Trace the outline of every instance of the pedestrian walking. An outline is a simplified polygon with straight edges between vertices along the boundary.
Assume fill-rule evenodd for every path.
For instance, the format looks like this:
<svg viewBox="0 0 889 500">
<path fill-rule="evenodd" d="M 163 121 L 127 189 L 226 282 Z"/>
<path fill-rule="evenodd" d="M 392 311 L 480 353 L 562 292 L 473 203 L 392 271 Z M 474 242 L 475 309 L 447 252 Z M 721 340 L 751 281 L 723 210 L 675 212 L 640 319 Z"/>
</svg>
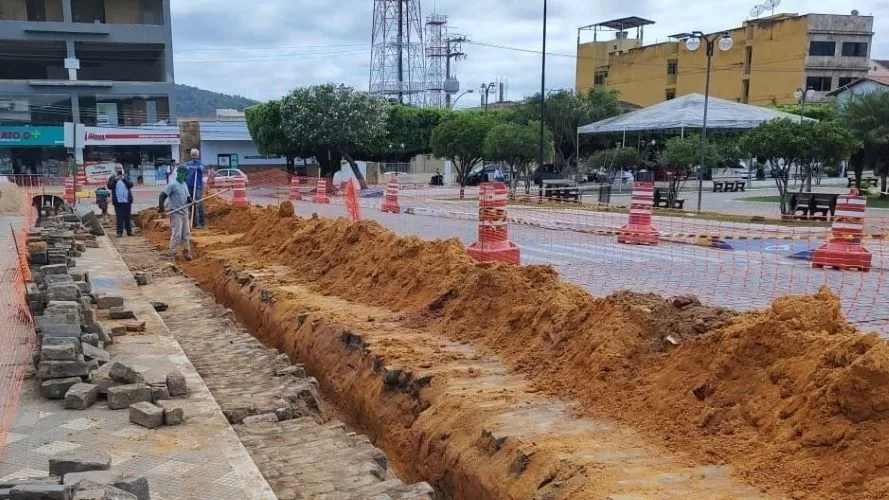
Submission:
<svg viewBox="0 0 889 500">
<path fill-rule="evenodd" d="M 95 192 L 96 201 L 97 205 L 101 211 L 101 213 L 103 220 L 107 221 L 108 211 L 108 206 L 109 200 L 112 195 L 111 191 L 105 186 L 100 186 Z"/>
<path fill-rule="evenodd" d="M 184 247 L 184 259 L 190 261 L 192 257 L 190 245 L 190 225 L 189 214 L 186 208 L 191 201 L 186 183 L 188 175 L 188 168 L 181 167 L 176 170 L 176 178 L 165 186 L 159 197 L 158 212 L 162 214 L 165 210 L 165 204 L 169 204 L 170 212 L 170 234 L 169 255 L 171 259 L 175 260 L 179 245 Z"/>
<path fill-rule="evenodd" d="M 115 167 L 115 172 L 109 179 L 106 186 L 109 191 L 111 191 L 112 202 L 114 206 L 117 223 L 117 237 L 122 237 L 125 231 L 128 236 L 133 236 L 131 218 L 131 212 L 133 200 L 133 196 L 132 191 L 133 183 L 124 173 L 122 165 L 118 164 Z"/>
<path fill-rule="evenodd" d="M 195 202 L 192 209 L 193 215 L 193 224 L 195 228 L 201 228 L 205 226 L 206 222 L 203 201 L 204 177 L 204 165 L 200 159 L 200 151 L 197 149 L 191 149 L 190 154 L 191 160 L 186 163 L 188 173 L 186 181 L 189 192 L 192 198 Z"/>
</svg>

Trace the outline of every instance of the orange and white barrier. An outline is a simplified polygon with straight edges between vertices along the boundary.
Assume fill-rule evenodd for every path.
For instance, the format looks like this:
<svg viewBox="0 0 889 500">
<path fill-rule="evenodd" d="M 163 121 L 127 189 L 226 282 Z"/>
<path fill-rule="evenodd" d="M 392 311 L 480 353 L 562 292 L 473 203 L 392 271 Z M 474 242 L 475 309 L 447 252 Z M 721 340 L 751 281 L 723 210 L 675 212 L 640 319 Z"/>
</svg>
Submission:
<svg viewBox="0 0 889 500">
<path fill-rule="evenodd" d="M 508 202 L 508 191 L 505 184 L 501 182 L 481 184 L 479 188 L 479 216 L 478 241 L 467 247 L 468 254 L 474 259 L 481 262 L 499 262 L 520 265 L 520 250 L 516 245 L 509 241 L 508 234 L 507 208 Z"/>
<path fill-rule="evenodd" d="M 298 201 L 302 200 L 300 189 L 300 179 L 296 176 L 292 176 L 291 178 L 289 190 L 289 201 Z"/>
<path fill-rule="evenodd" d="M 327 180 L 320 176 L 317 180 L 316 190 L 313 199 L 313 203 L 324 204 L 329 204 L 330 200 L 327 194 Z"/>
<path fill-rule="evenodd" d="M 864 233 L 864 221 L 866 209 L 866 199 L 858 194 L 854 189 L 848 194 L 839 196 L 837 202 L 831 233 L 831 237 L 825 245 L 815 250 L 812 263 L 812 268 L 834 268 L 840 270 L 847 270 L 856 269 L 863 272 L 869 272 L 872 266 L 872 254 L 861 244 Z"/>
<path fill-rule="evenodd" d="M 386 186 L 384 193 L 384 198 L 381 210 L 385 213 L 392 213 L 397 214 L 401 212 L 398 200 L 399 190 L 399 185 L 398 181 L 394 179 L 390 179 Z"/>
<path fill-rule="evenodd" d="M 660 235 L 652 225 L 652 214 L 654 203 L 654 184 L 645 182 L 635 182 L 632 190 L 628 224 L 622 227 L 617 237 L 617 242 L 624 244 L 647 245 L 657 245 Z"/>
<path fill-rule="evenodd" d="M 65 203 L 71 206 L 74 206 L 76 202 L 75 185 L 75 178 L 72 176 L 66 176 L 64 179 L 64 188 L 63 199 Z"/>
<path fill-rule="evenodd" d="M 233 199 L 232 204 L 236 206 L 245 206 L 249 205 L 249 199 L 247 194 L 246 185 L 246 180 L 242 178 L 236 178 L 232 180 L 233 186 Z"/>
</svg>

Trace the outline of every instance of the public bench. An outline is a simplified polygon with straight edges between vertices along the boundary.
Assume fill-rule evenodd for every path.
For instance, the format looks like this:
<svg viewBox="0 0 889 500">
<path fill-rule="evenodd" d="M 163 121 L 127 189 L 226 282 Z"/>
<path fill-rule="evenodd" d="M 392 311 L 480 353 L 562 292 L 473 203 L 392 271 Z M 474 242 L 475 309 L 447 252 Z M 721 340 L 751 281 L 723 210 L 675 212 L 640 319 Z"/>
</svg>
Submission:
<svg viewBox="0 0 889 500">
<path fill-rule="evenodd" d="M 568 182 L 560 182 L 544 181 L 544 197 L 549 200 L 558 201 L 565 201 L 580 202 L 580 190 L 575 186 L 570 186 Z"/>
<path fill-rule="evenodd" d="M 861 182 L 862 187 L 878 186 L 879 180 L 875 175 L 873 171 L 862 171 Z M 854 170 L 847 171 L 847 187 L 850 188 L 854 186 L 856 179 Z"/>
<path fill-rule="evenodd" d="M 792 214 L 794 218 L 806 218 L 811 219 L 815 218 L 822 218 L 827 219 L 835 214 L 837 200 L 839 195 L 830 193 L 791 193 L 789 206 L 792 208 Z"/>
<path fill-rule="evenodd" d="M 745 192 L 746 182 L 743 177 L 737 176 L 722 176 L 713 178 L 713 192 Z"/>
<path fill-rule="evenodd" d="M 672 207 L 671 208 L 669 199 L 662 190 L 658 188 L 659 189 L 655 189 L 654 196 L 654 206 L 660 208 L 664 208 L 683 209 L 686 200 L 678 197 L 673 199 Z"/>
</svg>

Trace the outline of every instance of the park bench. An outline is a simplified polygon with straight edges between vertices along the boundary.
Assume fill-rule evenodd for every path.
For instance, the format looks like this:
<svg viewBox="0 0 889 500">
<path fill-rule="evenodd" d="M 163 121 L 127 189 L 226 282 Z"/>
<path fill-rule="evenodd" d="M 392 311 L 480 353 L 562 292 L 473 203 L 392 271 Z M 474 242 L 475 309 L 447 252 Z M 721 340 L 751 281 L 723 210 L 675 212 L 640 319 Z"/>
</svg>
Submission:
<svg viewBox="0 0 889 500">
<path fill-rule="evenodd" d="M 737 176 L 722 176 L 713 178 L 713 192 L 732 192 L 745 191 L 746 183 L 743 177 Z"/>
<path fill-rule="evenodd" d="M 560 182 L 544 181 L 544 197 L 549 200 L 558 201 L 565 201 L 580 202 L 580 190 L 575 186 L 571 186 L 566 182 Z"/>
<path fill-rule="evenodd" d="M 863 171 L 861 178 L 861 186 L 865 188 L 871 186 L 877 187 L 879 181 L 873 171 Z M 854 186 L 856 178 L 854 170 L 849 170 L 847 173 L 847 187 L 850 188 Z"/>
<path fill-rule="evenodd" d="M 835 212 L 837 200 L 839 195 L 830 193 L 794 193 L 790 195 L 791 204 L 793 217 L 814 219 L 814 218 L 822 218 L 826 219 L 833 216 Z M 796 215 L 801 212 L 801 216 Z M 816 214 L 821 214 L 817 217 Z"/>
<path fill-rule="evenodd" d="M 658 188 L 659 189 L 655 189 L 654 197 L 654 201 L 655 207 L 664 208 L 683 209 L 686 200 L 677 197 L 673 199 L 672 207 L 671 208 L 668 196 L 665 196 L 664 191 Z"/>
</svg>

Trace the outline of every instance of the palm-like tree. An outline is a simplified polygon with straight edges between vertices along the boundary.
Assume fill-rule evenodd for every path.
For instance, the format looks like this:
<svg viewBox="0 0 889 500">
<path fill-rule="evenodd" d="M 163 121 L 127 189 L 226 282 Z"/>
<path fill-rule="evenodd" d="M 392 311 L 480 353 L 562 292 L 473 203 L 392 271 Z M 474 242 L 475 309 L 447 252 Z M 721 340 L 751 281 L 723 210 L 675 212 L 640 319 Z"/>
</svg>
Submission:
<svg viewBox="0 0 889 500">
<path fill-rule="evenodd" d="M 865 163 L 876 166 L 875 171 L 881 178 L 881 193 L 887 193 L 887 176 L 889 169 L 887 165 L 889 149 L 889 91 L 878 90 L 871 93 L 858 95 L 848 100 L 840 109 L 840 119 L 858 139 L 863 142 L 865 149 Z M 859 188 L 862 171 L 862 166 L 856 166 L 856 180 Z"/>
</svg>

